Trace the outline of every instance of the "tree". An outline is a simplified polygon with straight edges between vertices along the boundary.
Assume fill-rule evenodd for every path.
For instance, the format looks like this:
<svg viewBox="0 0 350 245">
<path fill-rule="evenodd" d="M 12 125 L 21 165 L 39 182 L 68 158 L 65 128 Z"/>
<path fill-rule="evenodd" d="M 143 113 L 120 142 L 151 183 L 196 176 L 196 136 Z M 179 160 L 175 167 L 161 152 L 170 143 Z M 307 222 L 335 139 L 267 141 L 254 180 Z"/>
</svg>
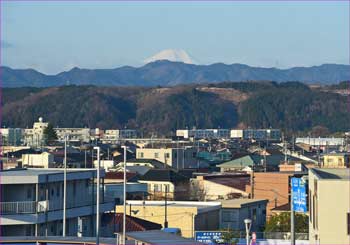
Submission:
<svg viewBox="0 0 350 245">
<path fill-rule="evenodd" d="M 239 240 L 237 239 L 240 235 L 239 232 L 235 231 L 233 231 L 229 229 L 230 230 L 224 230 L 224 232 L 222 234 L 222 244 L 233 245 L 237 244 Z"/>
<path fill-rule="evenodd" d="M 43 132 L 45 141 L 46 144 L 50 144 L 56 140 L 57 140 L 57 135 L 52 125 L 52 124 L 49 123 L 47 127 L 45 128 Z"/>
<path fill-rule="evenodd" d="M 284 212 L 277 215 L 273 215 L 268 221 L 265 228 L 265 232 L 290 232 L 291 228 L 290 219 L 290 212 Z M 300 233 L 308 233 L 309 225 L 309 221 L 308 216 L 307 216 L 303 214 L 295 213 L 295 232 Z"/>
</svg>

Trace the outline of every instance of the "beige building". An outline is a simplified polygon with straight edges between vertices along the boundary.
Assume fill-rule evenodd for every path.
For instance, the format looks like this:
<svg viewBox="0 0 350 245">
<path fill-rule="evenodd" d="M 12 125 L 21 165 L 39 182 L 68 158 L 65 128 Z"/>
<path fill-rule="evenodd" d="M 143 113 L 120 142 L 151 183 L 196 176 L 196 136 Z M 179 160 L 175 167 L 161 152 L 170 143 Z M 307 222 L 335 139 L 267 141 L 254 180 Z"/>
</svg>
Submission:
<svg viewBox="0 0 350 245">
<path fill-rule="evenodd" d="M 196 157 L 196 150 L 191 147 L 189 148 L 140 148 L 136 149 L 136 159 L 155 159 L 168 165 L 176 169 L 192 168 L 196 168 L 198 164 L 198 161 Z"/>
<path fill-rule="evenodd" d="M 350 166 L 350 154 L 348 153 L 327 153 L 329 154 L 324 154 L 323 159 L 323 166 L 321 167 L 328 168 L 349 168 Z"/>
<path fill-rule="evenodd" d="M 48 126 L 48 122 L 44 122 L 42 117 L 41 116 L 38 120 L 38 122 L 34 122 L 33 127 L 34 128 L 25 129 L 24 132 L 24 141 L 25 145 L 30 146 L 36 147 L 40 147 L 44 145 L 45 141 L 44 136 L 44 131 L 47 126 Z"/>
<path fill-rule="evenodd" d="M 314 169 L 309 169 L 309 215 L 310 219 L 309 226 L 309 234 L 310 244 L 350 244 L 350 169 Z"/>
<path fill-rule="evenodd" d="M 22 165 L 23 167 L 42 168 L 53 168 L 54 166 L 54 156 L 51 154 L 47 152 L 44 152 L 40 154 L 23 154 L 22 157 Z"/>
<path fill-rule="evenodd" d="M 194 231 L 218 230 L 220 226 L 220 217 L 221 202 L 190 202 L 186 201 L 182 202 L 174 201 L 169 201 L 167 207 L 167 219 L 169 228 L 177 228 L 181 229 L 182 236 L 189 238 L 194 237 Z M 160 224 L 164 227 L 165 215 L 165 201 L 127 201 L 126 210 L 127 214 L 130 214 L 135 217 Z M 123 208 L 122 204 L 115 207 L 117 213 L 123 213 Z"/>
</svg>

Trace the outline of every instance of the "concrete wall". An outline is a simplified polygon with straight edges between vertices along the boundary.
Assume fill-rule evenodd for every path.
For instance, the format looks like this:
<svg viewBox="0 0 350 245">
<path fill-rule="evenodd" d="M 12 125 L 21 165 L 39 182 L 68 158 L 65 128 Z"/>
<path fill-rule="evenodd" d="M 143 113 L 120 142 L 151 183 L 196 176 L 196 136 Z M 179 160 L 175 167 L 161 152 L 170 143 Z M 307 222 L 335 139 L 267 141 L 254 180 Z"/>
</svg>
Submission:
<svg viewBox="0 0 350 245">
<path fill-rule="evenodd" d="M 310 221 L 309 226 L 310 240 L 310 244 L 350 244 L 350 236 L 347 230 L 347 213 L 350 213 L 350 184 L 349 180 L 343 179 L 329 179 L 331 180 L 323 179 L 320 180 L 309 170 L 309 194 L 311 199 L 310 206 Z"/>
</svg>

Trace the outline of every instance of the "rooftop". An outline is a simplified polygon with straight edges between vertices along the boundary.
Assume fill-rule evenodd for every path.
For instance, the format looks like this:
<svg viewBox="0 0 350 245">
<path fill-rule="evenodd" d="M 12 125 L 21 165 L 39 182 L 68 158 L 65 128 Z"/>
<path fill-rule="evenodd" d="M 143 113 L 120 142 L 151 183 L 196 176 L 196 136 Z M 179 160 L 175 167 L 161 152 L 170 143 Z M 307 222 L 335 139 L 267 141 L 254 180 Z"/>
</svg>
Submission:
<svg viewBox="0 0 350 245">
<path fill-rule="evenodd" d="M 219 202 L 208 202 L 188 201 L 167 201 L 167 204 L 168 208 L 171 207 L 193 208 L 197 208 L 199 214 L 201 212 L 207 212 L 205 211 L 220 209 L 221 207 L 221 203 Z M 126 205 L 139 206 L 160 207 L 164 207 L 165 205 L 165 201 L 144 201 L 132 200 L 128 200 Z"/>
<path fill-rule="evenodd" d="M 262 202 L 266 203 L 269 201 L 265 199 L 232 199 L 230 200 L 224 200 L 220 201 L 222 206 L 222 208 L 240 208 L 244 206 L 249 206 L 247 205 L 262 203 Z"/>
<path fill-rule="evenodd" d="M 1 184 L 27 184 L 42 183 L 46 181 L 51 182 L 63 181 L 64 175 L 64 169 L 52 168 L 45 169 L 41 168 L 14 168 L 16 169 L 11 169 L 0 171 Z M 96 169 L 67 169 L 67 180 L 80 179 L 86 179 L 90 178 L 95 177 L 96 173 Z M 104 177 L 105 172 L 101 170 L 101 177 Z M 48 179 L 46 180 L 47 175 Z"/>
<path fill-rule="evenodd" d="M 346 180 L 350 181 L 350 169 L 338 169 L 334 168 L 330 169 L 318 169 L 314 168 L 310 170 L 316 174 L 319 178 L 320 179 L 339 179 Z"/>
</svg>

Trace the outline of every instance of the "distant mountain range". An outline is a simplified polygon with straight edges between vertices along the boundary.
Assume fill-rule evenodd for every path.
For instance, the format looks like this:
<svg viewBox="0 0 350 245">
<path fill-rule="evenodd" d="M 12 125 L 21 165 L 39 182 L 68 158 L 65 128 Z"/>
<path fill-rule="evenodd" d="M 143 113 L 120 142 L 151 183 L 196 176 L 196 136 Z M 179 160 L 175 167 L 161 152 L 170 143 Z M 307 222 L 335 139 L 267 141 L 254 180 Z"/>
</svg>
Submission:
<svg viewBox="0 0 350 245">
<path fill-rule="evenodd" d="M 308 83 L 331 84 L 343 81 L 350 80 L 350 65 L 331 64 L 309 67 L 297 67 L 285 69 L 253 67 L 242 64 L 233 64 L 229 65 L 221 63 L 217 63 L 210 65 L 197 65 L 165 60 L 161 60 L 149 63 L 141 67 L 137 67 L 125 66 L 113 69 L 86 69 L 74 68 L 68 71 L 60 73 L 56 75 L 46 75 L 33 69 L 12 69 L 8 67 L 1 67 L 1 73 L 2 87 L 48 87 L 68 85 L 124 86 L 172 86 L 180 84 L 203 83 L 215 83 L 225 81 L 231 81 L 235 82 L 252 80 L 284 82 L 289 81 L 296 81 Z"/>
</svg>

